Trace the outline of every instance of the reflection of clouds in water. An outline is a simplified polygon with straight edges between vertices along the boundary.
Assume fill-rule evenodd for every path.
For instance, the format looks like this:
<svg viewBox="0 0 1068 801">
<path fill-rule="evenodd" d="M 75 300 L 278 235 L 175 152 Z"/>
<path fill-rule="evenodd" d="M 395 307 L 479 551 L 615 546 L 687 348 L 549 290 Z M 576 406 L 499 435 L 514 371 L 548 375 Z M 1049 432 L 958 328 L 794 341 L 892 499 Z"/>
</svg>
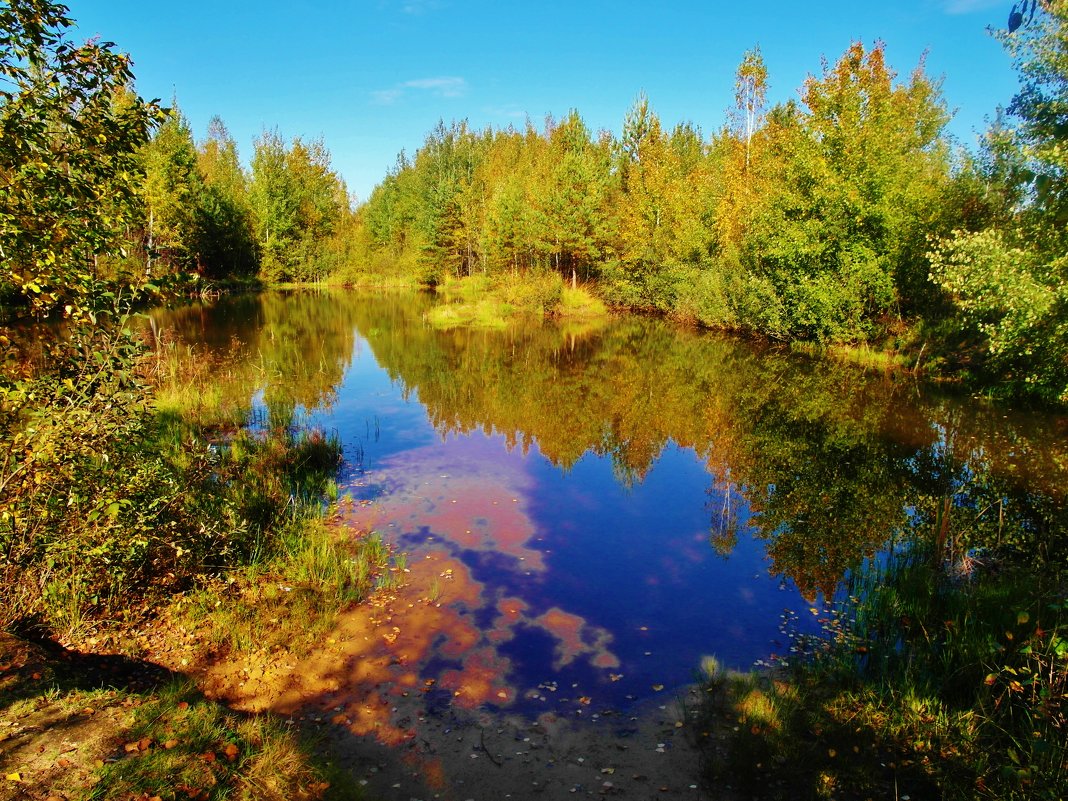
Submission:
<svg viewBox="0 0 1068 801">
<path fill-rule="evenodd" d="M 531 621 L 553 635 L 558 641 L 555 652 L 554 669 L 558 670 L 583 656 L 590 656 L 592 665 L 602 668 L 618 668 L 620 663 L 618 658 L 608 650 L 607 646 L 613 640 L 611 634 L 602 628 L 589 625 L 585 619 L 555 607 Z"/>
<path fill-rule="evenodd" d="M 527 510 L 526 498 L 534 486 L 522 457 L 505 451 L 492 438 L 476 436 L 451 440 L 447 449 L 435 446 L 396 455 L 375 472 L 375 482 L 394 489 L 371 506 L 354 509 L 348 522 L 356 528 L 372 525 L 409 554 L 410 589 L 414 595 L 435 599 L 386 646 L 407 663 L 424 665 L 437 658 L 451 663 L 436 679 L 454 695 L 454 702 L 467 707 L 485 703 L 505 705 L 516 699 L 516 690 L 504 682 L 514 667 L 510 659 L 500 654 L 499 647 L 514 640 L 519 629 L 539 629 L 555 640 L 554 668 L 559 669 L 586 658 L 594 668 L 619 668 L 619 658 L 609 650 L 612 634 L 557 606 L 537 616 L 530 612 L 535 600 L 512 597 L 506 587 L 514 587 L 524 576 L 543 575 L 547 569 L 542 552 L 533 546 L 539 533 Z"/>
</svg>

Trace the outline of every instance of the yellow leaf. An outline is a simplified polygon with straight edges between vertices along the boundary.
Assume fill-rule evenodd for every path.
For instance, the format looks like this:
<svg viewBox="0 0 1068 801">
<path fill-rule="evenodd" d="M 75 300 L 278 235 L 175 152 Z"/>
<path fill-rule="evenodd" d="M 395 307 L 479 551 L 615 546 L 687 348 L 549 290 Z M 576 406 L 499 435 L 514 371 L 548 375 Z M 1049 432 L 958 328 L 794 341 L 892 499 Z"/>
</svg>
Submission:
<svg viewBox="0 0 1068 801">
<path fill-rule="evenodd" d="M 7 774 L 5 778 L 9 781 L 16 782 L 21 782 L 22 780 L 21 774 L 17 772 L 13 773 Z"/>
</svg>

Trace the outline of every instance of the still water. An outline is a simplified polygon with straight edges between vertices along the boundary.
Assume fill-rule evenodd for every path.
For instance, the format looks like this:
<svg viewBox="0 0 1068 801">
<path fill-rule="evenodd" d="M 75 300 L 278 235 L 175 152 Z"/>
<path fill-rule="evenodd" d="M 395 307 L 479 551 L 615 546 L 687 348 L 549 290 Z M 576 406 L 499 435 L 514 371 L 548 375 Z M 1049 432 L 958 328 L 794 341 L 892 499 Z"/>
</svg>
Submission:
<svg viewBox="0 0 1068 801">
<path fill-rule="evenodd" d="M 962 570 L 1007 548 L 1025 549 L 1035 560 L 1065 557 L 1066 417 L 1010 411 L 940 392 L 906 377 L 863 372 L 855 367 L 635 317 L 588 323 L 533 321 L 501 331 L 437 330 L 423 319 L 434 298 L 415 294 L 297 293 L 242 297 L 154 314 L 156 324 L 226 363 L 227 386 L 254 421 L 270 417 L 337 433 L 346 457 L 337 480 L 351 527 L 372 526 L 406 555 L 428 602 L 440 609 L 415 667 L 420 678 L 463 689 L 472 704 L 504 705 L 533 713 L 561 704 L 598 702 L 621 708 L 686 685 L 707 654 L 729 667 L 741 668 L 790 656 L 791 634 L 813 631 L 846 573 L 897 537 L 938 536 Z"/>
</svg>

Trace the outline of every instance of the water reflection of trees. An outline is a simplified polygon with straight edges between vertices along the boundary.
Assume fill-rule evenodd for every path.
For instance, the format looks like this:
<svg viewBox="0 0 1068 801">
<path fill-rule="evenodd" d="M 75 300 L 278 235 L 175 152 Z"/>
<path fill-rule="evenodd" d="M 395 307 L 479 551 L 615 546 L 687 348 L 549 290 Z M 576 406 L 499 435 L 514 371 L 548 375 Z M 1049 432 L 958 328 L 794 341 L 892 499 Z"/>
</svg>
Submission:
<svg viewBox="0 0 1068 801">
<path fill-rule="evenodd" d="M 192 309 L 170 318 L 187 333 L 199 326 L 201 339 L 218 343 L 238 337 L 261 372 L 267 401 L 312 407 L 331 403 L 353 349 L 355 327 L 369 342 L 379 363 L 407 393 L 416 393 L 441 433 L 496 430 L 514 447 L 536 446 L 549 460 L 567 470 L 589 451 L 610 458 L 621 481 L 640 482 L 670 442 L 696 450 L 712 474 L 710 509 L 713 545 L 728 550 L 738 509 L 723 511 L 724 502 L 739 497 L 747 504 L 756 533 L 765 540 L 774 571 L 792 578 L 806 592 L 829 591 L 847 569 L 901 531 L 946 539 L 958 555 L 978 546 L 1024 548 L 1038 559 L 1063 558 L 1066 527 L 1063 490 L 1067 465 L 1065 420 L 1016 414 L 923 391 L 909 380 L 864 373 L 847 364 L 814 360 L 732 339 L 688 331 L 662 321 L 629 317 L 577 332 L 548 322 L 504 331 L 436 330 L 423 321 L 430 299 L 414 295 L 318 295 L 309 293 L 244 299 L 208 320 Z"/>
<path fill-rule="evenodd" d="M 152 313 L 154 328 L 186 342 L 194 342 L 217 358 L 223 358 L 228 374 L 227 389 L 244 393 L 243 403 L 251 408 L 254 395 L 261 392 L 272 425 L 289 426 L 298 407 L 308 410 L 330 406 L 335 402 L 337 390 L 351 361 L 356 335 L 354 316 L 345 304 L 330 303 L 330 295 L 307 292 L 237 296 L 212 306 L 197 304 Z"/>
<path fill-rule="evenodd" d="M 734 340 L 682 330 L 662 321 L 627 317 L 577 339 L 548 324 L 501 332 L 463 331 L 440 332 L 422 324 L 415 313 L 397 336 L 402 301 L 358 303 L 358 319 L 381 363 L 426 405 L 432 422 L 445 433 L 492 428 L 523 448 L 536 440 L 540 451 L 558 466 L 569 467 L 588 451 L 611 458 L 619 476 L 640 481 L 670 441 L 694 449 L 707 461 L 720 507 L 710 510 L 714 541 L 721 548 L 730 543 L 730 510 L 724 519 L 724 493 L 737 486 L 748 504 L 758 535 L 766 540 L 774 571 L 792 577 L 805 592 L 830 591 L 845 571 L 899 533 L 924 532 L 936 537 L 945 522 L 943 498 L 950 497 L 949 525 L 958 553 L 978 545 L 1030 547 L 1043 559 L 1063 552 L 1065 524 L 1061 492 L 1068 463 L 1062 437 L 1048 427 L 1065 423 L 1023 414 L 1007 417 L 1002 410 L 921 390 L 911 380 L 861 372 L 848 364 L 812 360 Z"/>
</svg>

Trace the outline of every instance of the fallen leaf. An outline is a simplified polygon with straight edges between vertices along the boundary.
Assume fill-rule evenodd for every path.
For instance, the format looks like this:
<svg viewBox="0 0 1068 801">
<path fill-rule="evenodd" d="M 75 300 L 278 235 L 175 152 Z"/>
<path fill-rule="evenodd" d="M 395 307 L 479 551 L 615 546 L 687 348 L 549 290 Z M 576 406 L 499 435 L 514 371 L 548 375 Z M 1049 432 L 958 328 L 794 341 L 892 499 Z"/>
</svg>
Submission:
<svg viewBox="0 0 1068 801">
<path fill-rule="evenodd" d="M 6 780 L 13 782 L 21 782 L 22 780 L 21 774 L 17 772 L 11 773 L 5 776 Z"/>
<path fill-rule="evenodd" d="M 140 751 L 144 751 L 148 750 L 151 746 L 152 742 L 151 738 L 145 737 L 138 741 L 138 748 Z"/>
<path fill-rule="evenodd" d="M 163 748 L 167 750 L 173 749 L 175 747 L 179 744 L 178 740 L 172 738 L 163 743 Z"/>
</svg>

